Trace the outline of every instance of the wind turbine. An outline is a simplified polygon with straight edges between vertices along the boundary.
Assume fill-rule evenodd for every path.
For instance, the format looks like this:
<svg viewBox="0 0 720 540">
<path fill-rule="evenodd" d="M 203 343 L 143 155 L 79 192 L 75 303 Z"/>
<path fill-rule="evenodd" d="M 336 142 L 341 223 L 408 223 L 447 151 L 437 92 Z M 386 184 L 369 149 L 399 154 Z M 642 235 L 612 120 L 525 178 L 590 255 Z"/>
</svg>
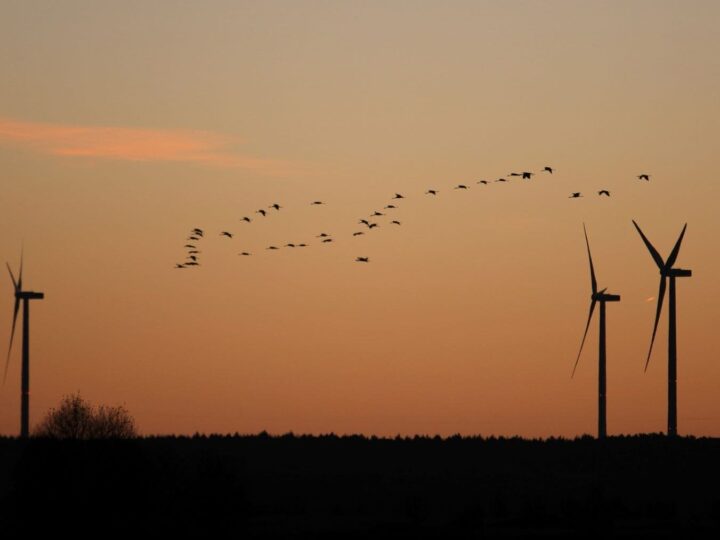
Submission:
<svg viewBox="0 0 720 540">
<path fill-rule="evenodd" d="M 596 278 L 585 225 L 583 225 L 589 261 L 591 281 L 591 300 L 588 319 L 578 355 L 573 369 L 572 376 L 574 375 L 585 341 L 591 321 L 596 303 L 600 302 L 599 341 L 599 369 L 598 373 L 599 377 L 598 386 L 598 439 L 604 439 L 607 433 L 606 424 L 606 319 L 605 302 L 618 302 L 622 298 L 618 295 L 606 294 L 606 288 L 598 291 Z"/>
<path fill-rule="evenodd" d="M 21 438 L 27 438 L 29 435 L 29 300 L 40 300 L 44 298 L 44 293 L 22 290 L 23 255 L 21 251 L 21 258 L 18 279 L 16 280 L 8 263 L 6 263 L 14 287 L 15 301 L 11 332 L 5 369 L 3 385 L 6 379 L 13 342 L 17 319 L 21 300 L 23 309 L 22 361 L 21 386 Z"/>
<path fill-rule="evenodd" d="M 673 268 L 679 252 L 686 229 L 687 222 L 683 227 L 676 244 L 665 262 L 644 234 L 637 223 L 633 220 L 634 225 L 659 269 L 660 273 L 660 281 L 656 313 L 650 346 L 644 370 L 647 370 L 662 309 L 663 302 L 666 290 L 667 278 L 670 278 L 668 329 L 668 411 L 667 432 L 668 436 L 677 436 L 677 362 L 676 331 L 676 299 L 675 278 L 680 277 L 692 277 L 692 271 L 687 269 Z"/>
</svg>

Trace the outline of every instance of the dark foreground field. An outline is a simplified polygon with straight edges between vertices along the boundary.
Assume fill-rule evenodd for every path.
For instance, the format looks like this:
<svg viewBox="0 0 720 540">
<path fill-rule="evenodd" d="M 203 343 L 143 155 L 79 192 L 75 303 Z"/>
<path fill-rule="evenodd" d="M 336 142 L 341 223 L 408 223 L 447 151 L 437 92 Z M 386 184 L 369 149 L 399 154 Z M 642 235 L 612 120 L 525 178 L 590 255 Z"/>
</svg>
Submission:
<svg viewBox="0 0 720 540">
<path fill-rule="evenodd" d="M 720 522 L 720 439 L 671 439 L 655 436 L 610 439 L 603 444 L 591 439 L 539 441 L 467 438 L 366 439 L 361 437 L 257 436 L 245 437 L 146 438 L 128 441 L 60 442 L 56 441 L 0 439 L 0 532 L 9 533 L 51 527 L 56 531 L 87 531 L 102 535 L 113 533 L 208 533 L 221 530 L 233 537 L 294 537 L 373 538 L 388 534 L 397 537 L 464 537 L 580 534 L 599 537 L 715 534 Z"/>
</svg>

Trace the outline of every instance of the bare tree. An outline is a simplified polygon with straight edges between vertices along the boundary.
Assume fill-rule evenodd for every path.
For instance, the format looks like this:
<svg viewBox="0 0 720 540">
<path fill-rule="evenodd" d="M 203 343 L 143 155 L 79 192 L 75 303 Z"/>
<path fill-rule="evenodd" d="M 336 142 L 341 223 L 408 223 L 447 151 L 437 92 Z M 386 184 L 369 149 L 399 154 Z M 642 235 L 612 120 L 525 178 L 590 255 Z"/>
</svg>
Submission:
<svg viewBox="0 0 720 540">
<path fill-rule="evenodd" d="M 113 407 L 102 405 L 96 408 L 77 394 L 64 397 L 57 409 L 53 408 L 37 426 L 34 433 L 35 437 L 62 439 L 123 439 L 132 438 L 138 436 L 134 419 L 122 405 Z"/>
</svg>

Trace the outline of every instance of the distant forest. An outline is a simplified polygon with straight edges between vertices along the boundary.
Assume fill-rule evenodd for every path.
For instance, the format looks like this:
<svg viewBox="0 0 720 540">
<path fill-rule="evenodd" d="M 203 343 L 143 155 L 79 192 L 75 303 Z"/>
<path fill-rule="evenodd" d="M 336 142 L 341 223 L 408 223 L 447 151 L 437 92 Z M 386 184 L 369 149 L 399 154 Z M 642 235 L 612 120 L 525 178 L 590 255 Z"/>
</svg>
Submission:
<svg viewBox="0 0 720 540">
<path fill-rule="evenodd" d="M 127 440 L 68 441 L 0 438 L 0 530 L 7 534 L 36 531 L 49 526 L 56 532 L 130 533 L 207 533 L 225 531 L 244 538 L 298 537 L 371 538 L 389 534 L 397 538 L 527 536 L 674 536 L 717 533 L 720 523 L 720 439 L 649 436 L 613 437 L 601 442 L 592 438 L 533 440 L 514 438 L 449 437 L 369 438 L 358 436 L 271 436 L 264 434 L 250 436 L 149 437 Z"/>
</svg>

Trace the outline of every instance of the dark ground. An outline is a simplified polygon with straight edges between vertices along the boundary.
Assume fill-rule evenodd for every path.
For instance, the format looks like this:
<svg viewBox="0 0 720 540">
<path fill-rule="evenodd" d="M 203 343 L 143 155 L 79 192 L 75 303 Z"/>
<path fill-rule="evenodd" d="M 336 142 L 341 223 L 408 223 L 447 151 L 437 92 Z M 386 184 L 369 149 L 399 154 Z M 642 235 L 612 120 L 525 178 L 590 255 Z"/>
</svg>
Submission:
<svg viewBox="0 0 720 540">
<path fill-rule="evenodd" d="M 689 536 L 714 536 L 720 528 L 720 439 L 667 438 L 658 436 L 612 438 L 603 443 L 591 439 L 531 441 L 518 439 L 441 438 L 381 439 L 354 437 L 261 436 L 152 438 L 123 441 L 67 441 L 0 439 L 0 531 L 10 534 L 50 527 L 56 532 L 133 533 L 227 533 L 222 536 L 257 538 L 310 536 L 314 538 L 445 537 L 584 536 L 588 537 Z"/>
</svg>

